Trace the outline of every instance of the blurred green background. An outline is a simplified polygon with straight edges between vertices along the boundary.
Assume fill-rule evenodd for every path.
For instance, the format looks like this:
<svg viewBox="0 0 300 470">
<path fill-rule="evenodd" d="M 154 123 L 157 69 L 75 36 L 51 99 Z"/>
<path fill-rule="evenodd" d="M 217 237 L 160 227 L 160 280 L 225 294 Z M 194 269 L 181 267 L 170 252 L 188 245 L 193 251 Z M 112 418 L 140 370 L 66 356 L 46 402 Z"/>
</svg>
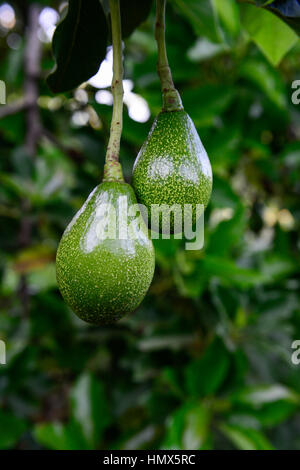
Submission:
<svg viewBox="0 0 300 470">
<path fill-rule="evenodd" d="M 0 366 L 0 449 L 300 449 L 300 366 L 292 363 L 292 342 L 300 338 L 300 267 L 299 263 L 300 131 L 299 105 L 292 103 L 292 82 L 299 77 L 300 42 L 290 29 L 285 30 L 286 43 L 278 43 L 278 35 L 268 33 L 262 42 L 260 28 L 252 28 L 258 9 L 229 0 L 219 2 L 217 24 L 215 11 L 204 9 L 205 17 L 196 14 L 197 2 L 169 1 L 167 13 L 167 37 L 169 61 L 186 110 L 192 118 L 210 157 L 214 175 L 213 197 L 205 214 L 205 248 L 200 251 L 185 251 L 183 240 L 155 240 L 156 270 L 153 284 L 139 310 L 111 327 L 93 327 L 82 322 L 68 309 L 57 289 L 55 275 L 55 251 L 64 229 L 92 190 L 101 180 L 112 109 L 110 92 L 111 56 L 109 52 L 100 74 L 74 92 L 52 95 L 44 80 L 52 65 L 51 40 L 61 2 L 44 0 L 39 7 L 23 1 L 0 3 L 0 79 L 6 81 L 7 105 L 0 105 L 0 339 L 6 342 L 8 363 Z M 160 85 L 156 73 L 156 49 L 153 32 L 154 8 L 148 19 L 125 43 L 125 105 L 121 158 L 126 178 L 130 182 L 133 162 L 161 105 Z M 32 8 L 38 8 L 36 75 L 30 77 L 30 51 Z M 38 99 L 24 105 L 34 81 L 38 88 Z M 266 23 L 276 20 L 277 28 L 289 28 L 268 11 Z M 225 36 L 221 41 L 214 38 L 221 28 Z"/>
</svg>

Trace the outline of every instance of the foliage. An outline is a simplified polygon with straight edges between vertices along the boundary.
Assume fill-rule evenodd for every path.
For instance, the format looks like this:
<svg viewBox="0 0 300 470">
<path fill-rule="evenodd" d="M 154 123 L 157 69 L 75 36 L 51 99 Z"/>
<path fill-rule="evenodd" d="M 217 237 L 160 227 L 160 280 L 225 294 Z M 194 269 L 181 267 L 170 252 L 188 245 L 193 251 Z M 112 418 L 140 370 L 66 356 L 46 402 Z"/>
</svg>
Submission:
<svg viewBox="0 0 300 470">
<path fill-rule="evenodd" d="M 63 20 L 56 29 L 53 41 L 53 50 L 56 60 L 56 66 L 54 70 L 48 78 L 48 85 L 53 92 L 63 92 L 74 88 L 95 74 L 104 58 L 109 36 L 110 19 L 109 14 L 108 0 L 90 0 L 87 4 L 82 0 L 69 0 L 69 5 L 67 8 L 67 13 L 63 15 Z M 147 18 L 151 8 L 152 0 L 145 0 L 142 2 L 138 0 L 122 0 L 120 5 L 122 26 L 122 34 L 123 38 L 127 38 L 135 29 L 139 24 Z M 77 66 L 80 61 L 80 67 Z"/>
<path fill-rule="evenodd" d="M 90 78 L 97 71 L 97 67 L 103 60 L 105 56 L 104 52 L 108 41 L 109 15 L 109 0 L 91 0 L 85 5 L 82 0 L 69 0 L 69 6 L 62 15 L 63 19 L 55 32 L 53 42 L 53 52 L 56 59 L 56 65 L 54 70 L 48 78 L 48 84 L 53 92 L 63 92 L 74 88 Z M 249 33 L 251 38 L 259 45 L 272 64 L 277 65 L 285 54 L 295 43 L 300 32 L 300 7 L 297 0 L 281 0 L 273 2 L 265 1 L 256 2 L 256 6 L 263 7 L 259 11 L 255 8 L 243 6 L 245 11 L 250 10 L 244 21 L 245 30 Z M 182 0 L 175 0 L 177 7 L 182 15 L 188 19 L 197 35 L 204 35 L 214 43 L 228 44 L 239 32 L 240 26 L 239 9 L 234 0 L 190 0 L 186 3 Z M 122 21 L 122 29 L 123 37 L 127 38 L 149 14 L 151 8 L 152 0 L 121 0 L 120 4 Z M 296 33 L 283 23 L 285 22 L 296 31 Z M 267 10 L 275 14 L 270 15 Z M 107 16 L 108 26 L 105 20 Z M 250 4 L 254 2 L 249 0 Z"/>
<path fill-rule="evenodd" d="M 108 29 L 104 12 L 98 0 L 91 0 L 88 4 L 88 8 L 85 7 L 83 0 L 71 0 L 65 17 L 56 30 L 53 42 L 53 51 L 57 61 L 56 68 L 51 74 L 48 79 L 48 84 L 53 92 L 60 92 L 72 89 L 91 77 L 96 73 L 99 67 L 99 63 L 105 58 Z M 78 67 L 78 57 L 84 58 Z"/>
<path fill-rule="evenodd" d="M 43 78 L 53 65 L 50 43 L 44 43 L 38 105 L 43 126 L 36 155 L 31 156 L 26 145 L 28 129 L 25 109 L 0 119 L 1 158 L 0 163 L 0 337 L 7 344 L 7 364 L 0 367 L 0 449 L 156 449 L 165 448 L 188 449 L 300 449 L 299 428 L 300 382 L 299 367 L 291 363 L 292 342 L 300 337 L 299 217 L 300 123 L 298 108 L 291 100 L 292 82 L 299 77 L 299 41 L 294 38 L 269 62 L 270 46 L 277 37 L 252 32 L 248 14 L 251 8 L 260 13 L 260 8 L 228 1 L 215 2 L 207 22 L 198 18 L 196 9 L 202 2 L 182 1 L 169 2 L 167 13 L 167 39 L 170 64 L 186 110 L 192 118 L 212 161 L 214 177 L 212 200 L 205 213 L 205 245 L 202 251 L 185 251 L 183 240 L 155 240 L 157 268 L 154 281 L 145 300 L 139 309 L 112 327 L 92 327 L 80 321 L 67 307 L 57 290 L 54 264 L 57 245 L 65 227 L 91 191 L 101 179 L 112 108 L 96 101 L 96 89 L 87 83 L 81 90 L 52 96 Z M 125 42 L 125 78 L 133 81 L 133 92 L 147 100 L 152 117 L 145 123 L 133 121 L 125 108 L 121 155 L 125 176 L 129 182 L 134 160 L 160 107 L 160 85 L 155 71 L 156 51 L 153 35 L 154 10 Z M 24 3 L 14 2 L 18 21 L 13 31 L 23 39 L 18 48 L 8 47 L 8 31 L 0 37 L 0 78 L 6 81 L 9 103 L 23 97 L 25 28 Z M 44 1 L 43 6 L 59 7 L 58 2 Z"/>
</svg>

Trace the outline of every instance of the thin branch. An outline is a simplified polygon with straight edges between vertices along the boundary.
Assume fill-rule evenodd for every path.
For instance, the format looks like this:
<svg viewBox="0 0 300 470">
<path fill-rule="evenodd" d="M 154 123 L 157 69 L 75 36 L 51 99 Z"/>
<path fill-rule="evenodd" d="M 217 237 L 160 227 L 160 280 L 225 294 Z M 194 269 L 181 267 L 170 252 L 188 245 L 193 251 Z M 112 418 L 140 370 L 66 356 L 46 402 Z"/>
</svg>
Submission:
<svg viewBox="0 0 300 470">
<path fill-rule="evenodd" d="M 2 107 L 1 105 L 0 110 L 0 119 L 8 116 L 16 114 L 26 109 L 27 105 L 26 100 L 24 99 L 20 99 L 20 100 L 13 102 L 12 103 Z"/>
<path fill-rule="evenodd" d="M 24 106 L 26 106 L 26 132 L 25 145 L 28 155 L 34 158 L 39 140 L 41 135 L 41 122 L 38 104 L 39 90 L 38 82 L 40 74 L 41 51 L 42 53 L 41 43 L 38 37 L 40 7 L 36 4 L 31 4 L 28 8 L 28 13 L 25 37 L 24 68 L 25 79 L 24 82 Z M 21 202 L 22 216 L 19 237 L 19 248 L 23 249 L 29 246 L 31 242 L 33 223 L 31 212 L 31 205 L 28 199 L 24 198 Z M 30 296 L 26 274 L 23 274 L 20 279 L 18 292 L 23 307 L 24 317 L 28 316 L 30 307 Z"/>
<path fill-rule="evenodd" d="M 165 37 L 165 18 L 166 0 L 157 0 L 156 15 L 155 33 L 155 37 L 157 44 L 158 57 L 157 60 L 157 70 L 161 81 L 162 91 L 175 88 L 173 80 L 171 71 L 169 66 L 166 48 Z"/>
<path fill-rule="evenodd" d="M 163 98 L 163 111 L 174 111 L 183 109 L 180 96 L 174 85 L 171 70 L 169 66 L 167 55 L 165 39 L 165 18 L 166 0 L 156 0 L 156 14 L 155 33 L 155 37 L 157 44 L 158 53 L 157 70 L 161 83 Z"/>
<path fill-rule="evenodd" d="M 40 6 L 36 4 L 32 4 L 29 8 L 28 24 L 26 34 L 26 44 L 24 56 L 25 80 L 24 85 L 25 99 L 28 106 L 26 118 L 27 123 L 26 144 L 28 154 L 34 156 L 36 152 L 37 145 L 41 134 L 41 122 L 38 104 L 39 90 L 38 82 L 40 75 L 41 52 L 42 53 L 41 43 L 38 37 Z"/>
<path fill-rule="evenodd" d="M 120 4 L 119 0 L 109 0 L 112 30 L 113 56 L 113 76 L 112 83 L 113 105 L 113 111 L 109 139 L 106 156 L 106 163 L 104 169 L 104 181 L 124 181 L 121 167 L 119 163 L 120 143 L 123 124 L 123 74 L 122 51 L 121 21 L 120 8 Z"/>
</svg>

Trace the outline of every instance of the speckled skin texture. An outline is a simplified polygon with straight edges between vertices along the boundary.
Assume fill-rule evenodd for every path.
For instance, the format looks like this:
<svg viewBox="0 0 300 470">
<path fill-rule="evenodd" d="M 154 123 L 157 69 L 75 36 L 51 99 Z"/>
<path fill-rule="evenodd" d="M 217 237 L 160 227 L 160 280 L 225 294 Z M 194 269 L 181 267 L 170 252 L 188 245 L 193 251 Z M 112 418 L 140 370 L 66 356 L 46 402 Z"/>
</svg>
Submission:
<svg viewBox="0 0 300 470">
<path fill-rule="evenodd" d="M 210 162 L 192 120 L 184 110 L 169 112 L 161 112 L 154 121 L 152 128 L 138 155 L 134 165 L 132 182 L 138 201 L 147 207 L 150 221 L 151 204 L 166 204 L 170 205 L 179 204 L 182 211 L 184 204 L 193 204 L 193 224 L 196 220 L 196 213 L 195 208 L 196 204 L 202 204 L 206 207 L 210 198 L 212 187 L 212 174 Z M 171 221 L 171 230 L 175 232 L 173 222 Z"/>
<path fill-rule="evenodd" d="M 137 203 L 133 188 L 126 183 L 104 182 L 95 188 L 85 203 L 72 220 L 65 231 L 59 245 L 56 260 L 57 281 L 60 290 L 65 300 L 76 314 L 82 319 L 92 324 L 109 324 L 119 319 L 126 314 L 135 310 L 143 299 L 152 281 L 155 264 L 155 257 L 153 245 L 141 216 L 135 218 L 141 223 L 138 239 L 99 239 L 99 224 L 103 224 L 103 204 L 112 204 L 116 209 L 120 201 L 126 195 L 128 206 Z M 134 219 L 128 216 L 129 223 Z M 112 215 L 106 212 L 107 218 Z"/>
</svg>

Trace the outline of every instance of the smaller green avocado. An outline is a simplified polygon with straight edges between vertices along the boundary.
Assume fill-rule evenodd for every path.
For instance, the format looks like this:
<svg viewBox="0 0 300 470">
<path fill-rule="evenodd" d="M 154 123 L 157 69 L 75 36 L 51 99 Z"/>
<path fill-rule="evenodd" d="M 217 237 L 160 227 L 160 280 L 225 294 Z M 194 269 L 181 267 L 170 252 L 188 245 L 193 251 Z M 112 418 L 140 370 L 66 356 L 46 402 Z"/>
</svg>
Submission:
<svg viewBox="0 0 300 470">
<path fill-rule="evenodd" d="M 160 213 L 159 226 L 153 226 L 153 216 L 151 221 L 151 212 L 160 211 L 159 207 L 166 205 L 170 207 L 175 206 L 175 211 L 171 214 L 170 225 L 171 233 L 183 231 L 184 215 L 184 205 L 190 205 L 192 224 L 195 225 L 198 215 L 196 209 L 196 205 L 203 205 L 203 209 L 208 205 L 212 189 L 212 172 L 209 159 L 194 125 L 188 114 L 183 110 L 176 111 L 162 111 L 156 118 L 149 134 L 138 155 L 134 164 L 132 184 L 139 202 L 147 207 L 149 223 L 154 230 L 162 232 L 164 214 Z M 182 218 L 177 225 L 175 224 L 176 212 L 180 212 Z"/>
<path fill-rule="evenodd" d="M 131 215 L 130 208 L 138 204 L 133 189 L 129 184 L 118 182 L 104 182 L 94 189 L 82 207 L 77 213 L 64 232 L 58 248 L 56 262 L 57 282 L 62 295 L 71 308 L 81 319 L 94 324 L 110 324 L 137 308 L 145 296 L 153 277 L 155 264 L 154 248 L 143 219 L 139 212 Z M 125 211 L 128 206 L 128 220 Z"/>
</svg>

